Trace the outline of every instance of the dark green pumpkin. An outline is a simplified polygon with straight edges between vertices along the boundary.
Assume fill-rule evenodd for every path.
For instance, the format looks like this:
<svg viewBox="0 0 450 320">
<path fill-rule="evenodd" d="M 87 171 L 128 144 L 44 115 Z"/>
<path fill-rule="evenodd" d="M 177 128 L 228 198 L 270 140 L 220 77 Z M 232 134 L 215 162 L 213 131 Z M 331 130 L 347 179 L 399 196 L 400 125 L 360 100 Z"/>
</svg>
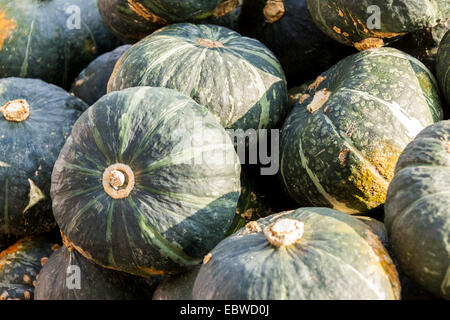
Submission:
<svg viewBox="0 0 450 320">
<path fill-rule="evenodd" d="M 0 233 L 22 235 L 36 234 L 49 231 L 56 225 L 51 212 L 50 189 L 50 181 L 52 169 L 61 149 L 70 133 L 72 126 L 81 114 L 88 106 L 79 99 L 69 94 L 62 89 L 39 80 L 16 78 L 0 79 L 0 107 L 3 111 L 0 117 Z M 24 119 L 18 116 L 28 114 L 28 118 Z M 20 113 L 27 112 L 25 108 L 29 108 L 29 113 Z M 14 112 L 15 107 L 20 108 Z"/>
<path fill-rule="evenodd" d="M 236 25 L 240 10 L 241 0 L 167 0 L 163 1 L 153 0 L 99 0 L 98 6 L 102 17 L 106 25 L 119 37 L 127 41 L 132 42 L 138 41 L 158 29 L 172 23 L 186 22 L 211 23 L 224 24 L 231 27 Z"/>
<path fill-rule="evenodd" d="M 35 300 L 151 300 L 154 289 L 142 278 L 133 276 L 128 274 L 116 271 L 105 269 L 85 258 L 75 250 L 64 246 L 52 254 L 39 274 L 35 290 Z"/>
<path fill-rule="evenodd" d="M 89 105 L 93 104 L 104 95 L 106 94 L 108 81 L 113 71 L 115 65 L 118 60 L 125 51 L 130 48 L 130 45 L 123 45 L 110 52 L 103 54 L 90 63 L 78 76 L 73 83 L 70 92 L 84 101 Z"/>
<path fill-rule="evenodd" d="M 256 0 L 249 0 L 244 3 L 242 11 L 242 34 L 259 40 L 271 50 L 280 61 L 290 86 L 298 85 L 314 77 L 318 74 L 326 70 L 346 56 L 355 53 L 355 49 L 350 48 L 333 40 L 316 27 L 307 8 L 306 0 L 288 0 L 278 1 Z"/>
<path fill-rule="evenodd" d="M 195 281 L 201 266 L 197 266 L 192 269 L 184 273 L 176 275 L 170 276 L 163 280 L 157 287 L 155 291 L 153 296 L 153 300 L 193 300 L 193 296 L 192 292 Z"/>
<path fill-rule="evenodd" d="M 280 173 L 284 186 L 291 196 L 301 204 L 307 202 L 314 206 L 325 206 L 349 213 L 366 212 L 384 203 L 388 185 L 394 174 L 395 165 L 399 156 L 408 143 L 424 128 L 442 118 L 442 112 L 436 80 L 429 70 L 418 60 L 393 48 L 382 48 L 364 51 L 346 58 L 318 77 L 314 83 L 310 85 L 309 92 L 301 97 L 284 124 L 281 137 L 281 148 Z"/>
<path fill-rule="evenodd" d="M 437 76 L 443 93 L 446 99 L 447 104 L 449 108 L 447 116 L 450 116 L 450 30 L 445 35 L 440 44 L 438 52 L 437 63 Z"/>
<path fill-rule="evenodd" d="M 385 207 L 385 222 L 392 248 L 402 270 L 410 277 L 432 293 L 446 299 L 450 299 L 450 246 L 448 239 L 450 232 L 450 121 L 446 120 L 430 126 L 425 129 L 409 144 L 400 157 L 397 164 L 394 178 L 390 184 Z"/>
<path fill-rule="evenodd" d="M 285 116 L 287 107 L 287 90 L 284 75 L 277 59 L 266 47 L 256 40 L 244 37 L 235 32 L 223 27 L 210 25 L 176 24 L 164 28 L 142 40 L 127 51 L 119 60 L 108 84 L 108 92 L 139 86 L 167 87 L 192 97 L 196 102 L 207 107 L 220 121 L 225 128 L 238 129 L 268 129 L 277 127 Z"/>
<path fill-rule="evenodd" d="M 380 47 L 408 33 L 434 26 L 444 19 L 450 17 L 450 7 L 447 0 L 394 0 L 390 1 L 382 0 L 363 0 L 359 1 L 337 0 L 307 0 L 309 9 L 316 24 L 322 31 L 341 43 L 354 46 L 359 50 L 363 50 Z M 380 27 L 376 26 L 376 10 L 378 10 Z"/>
<path fill-rule="evenodd" d="M 97 8 L 97 0 L 24 0 L 18 1 L 0 0 L 0 77 L 38 78 L 63 87 L 68 88 L 74 79 L 84 67 L 101 53 L 109 51 L 116 47 L 119 43 L 116 39 L 103 24 Z"/>
<path fill-rule="evenodd" d="M 143 276 L 182 272 L 188 267 L 194 265 L 225 236 L 234 218 L 240 191 L 240 164 L 232 143 L 226 132 L 207 109 L 173 90 L 162 88 L 139 87 L 124 90 L 106 95 L 84 113 L 76 123 L 54 167 L 51 191 L 54 215 L 62 232 L 83 255 L 103 266 Z"/>
<path fill-rule="evenodd" d="M 0 253 L 0 300 L 9 299 L 15 299 L 28 300 L 33 299 L 33 295 L 36 282 L 36 278 L 42 267 L 46 262 L 51 253 L 60 246 L 45 237 L 26 237 L 21 239 L 11 246 Z"/>
<path fill-rule="evenodd" d="M 393 263 L 377 236 L 363 223 L 351 216 L 328 208 L 302 208 L 297 210 L 273 215 L 251 223 L 237 233 L 223 240 L 206 257 L 194 284 L 193 299 L 274 300 L 371 299 L 400 299 L 400 289 L 397 272 Z"/>
</svg>

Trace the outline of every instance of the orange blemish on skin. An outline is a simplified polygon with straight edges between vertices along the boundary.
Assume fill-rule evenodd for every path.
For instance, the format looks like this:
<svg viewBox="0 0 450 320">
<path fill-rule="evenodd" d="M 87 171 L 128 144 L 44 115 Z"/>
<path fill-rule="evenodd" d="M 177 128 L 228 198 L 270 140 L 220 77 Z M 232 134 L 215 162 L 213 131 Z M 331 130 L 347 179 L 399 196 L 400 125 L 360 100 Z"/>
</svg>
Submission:
<svg viewBox="0 0 450 320">
<path fill-rule="evenodd" d="M 14 31 L 17 26 L 17 25 L 16 21 L 12 19 L 8 19 L 5 12 L 0 10 L 0 50 L 2 50 L 4 41 L 9 40 L 11 39 L 13 31 Z"/>
<path fill-rule="evenodd" d="M 163 18 L 158 16 L 143 6 L 143 5 L 132 0 L 128 0 L 128 5 L 130 9 L 138 15 L 146 20 L 156 24 L 162 25 L 166 25 L 168 21 Z"/>
</svg>

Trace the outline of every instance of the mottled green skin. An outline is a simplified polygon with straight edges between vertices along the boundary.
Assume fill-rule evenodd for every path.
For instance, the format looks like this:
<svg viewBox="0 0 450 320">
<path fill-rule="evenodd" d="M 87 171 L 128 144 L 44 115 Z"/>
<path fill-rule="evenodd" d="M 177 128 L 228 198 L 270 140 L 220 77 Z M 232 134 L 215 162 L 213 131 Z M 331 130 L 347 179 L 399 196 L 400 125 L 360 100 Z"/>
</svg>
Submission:
<svg viewBox="0 0 450 320">
<path fill-rule="evenodd" d="M 224 24 L 231 27 L 236 25 L 237 15 L 239 15 L 239 10 L 234 10 L 219 19 L 213 17 L 214 11 L 218 5 L 227 0 L 166 0 L 162 1 L 158 0 L 99 0 L 98 5 L 101 15 L 105 23 L 113 33 L 122 39 L 131 42 L 135 42 L 143 38 L 158 29 L 169 24 L 183 22 L 210 23 Z"/>
<path fill-rule="evenodd" d="M 437 76 L 443 93 L 446 99 L 447 104 L 450 109 L 450 32 L 449 30 L 442 40 L 439 48 L 437 60 Z M 450 116 L 450 110 L 448 108 L 447 116 Z"/>
<path fill-rule="evenodd" d="M 112 50 L 118 45 L 118 41 L 103 24 L 97 8 L 97 0 L 24 0 L 18 1 L 0 0 L 0 12 L 5 14 L 6 19 L 13 21 L 16 26 L 0 47 L 0 77 L 38 78 L 50 83 L 58 85 L 68 89 L 73 80 L 86 65 L 100 54 Z M 77 6 L 80 10 L 80 29 L 68 28 L 68 24 L 73 27 L 72 11 L 65 12 L 72 6 Z"/>
<path fill-rule="evenodd" d="M 153 296 L 153 300 L 193 300 L 193 296 L 192 291 L 196 278 L 200 269 L 200 265 L 193 268 L 193 269 L 182 274 L 171 276 L 163 280 L 158 286 L 155 291 Z"/>
<path fill-rule="evenodd" d="M 266 0 L 250 0 L 245 2 L 242 11 L 242 34 L 257 39 L 267 46 L 275 55 L 279 60 L 286 75 L 289 86 L 298 85 L 316 76 L 329 68 L 340 60 L 347 56 L 357 51 L 333 40 L 316 27 L 308 10 L 306 0 L 283 0 L 285 13 L 277 22 L 269 23 L 264 15 L 264 8 L 267 2 Z"/>
<path fill-rule="evenodd" d="M 13 100 L 20 99 L 26 99 L 30 106 L 30 117 L 21 123 L 7 121 L 0 113 L 0 233 L 22 235 L 36 234 L 49 231 L 56 225 L 51 212 L 50 189 L 50 180 L 53 166 L 66 139 L 69 135 L 73 124 L 81 114 L 88 106 L 79 99 L 69 94 L 62 89 L 39 80 L 16 78 L 0 79 L 0 107 Z M 30 184 L 28 178 L 38 187 L 46 197 L 25 211 L 30 201 Z"/>
<path fill-rule="evenodd" d="M 281 152 L 280 170 L 281 178 L 286 189 L 293 198 L 300 203 L 306 202 L 316 206 L 326 206 L 349 213 L 366 212 L 384 203 L 389 182 L 393 177 L 396 161 L 407 144 L 425 127 L 442 118 L 442 112 L 436 80 L 429 70 L 420 62 L 414 58 L 390 47 L 363 51 L 345 59 L 321 75 L 324 79 L 315 90 L 312 86 L 302 104 L 298 102 L 284 124 L 281 136 Z M 311 113 L 307 109 L 316 94 L 324 89 L 332 93 L 321 108 Z"/>
<path fill-rule="evenodd" d="M 400 292 L 396 271 L 389 256 L 379 240 L 367 226 L 353 217 L 328 208 L 303 208 L 275 215 L 256 221 L 262 230 L 281 217 L 299 220 L 304 223 L 304 234 L 298 242 L 290 246 L 278 248 L 270 244 L 262 231 L 242 235 L 238 233 L 225 239 L 211 251 L 211 259 L 201 267 L 193 288 L 193 299 L 256 300 L 284 300 L 293 299 L 297 300 L 360 299 L 398 299 Z"/>
<path fill-rule="evenodd" d="M 116 63 L 124 52 L 132 46 L 130 45 L 123 45 L 110 52 L 103 54 L 90 63 L 78 76 L 73 83 L 70 92 L 84 101 L 89 105 L 94 104 L 99 99 L 106 94 L 108 82 Z"/>
<path fill-rule="evenodd" d="M 220 121 L 225 128 L 238 129 L 268 129 L 277 127 L 287 113 L 287 94 L 286 83 L 282 69 L 277 59 L 266 47 L 256 40 L 242 36 L 227 28 L 211 25 L 176 24 L 165 28 L 139 42 L 124 54 L 119 60 L 108 84 L 108 92 L 136 86 L 168 87 L 192 97 L 196 102 L 207 107 Z M 208 39 L 221 42 L 224 47 L 208 48 L 197 44 L 197 39 Z"/>
<path fill-rule="evenodd" d="M 12 299 L 16 298 L 25 299 L 24 292 L 28 291 L 30 295 L 29 298 L 33 299 L 34 288 L 33 284 L 42 267 L 41 259 L 49 257 L 53 252 L 52 247 L 56 244 L 45 237 L 25 237 L 0 253 L 0 294 Z M 4 293 L 6 290 L 7 294 Z"/>
<path fill-rule="evenodd" d="M 400 40 L 392 44 L 392 46 L 405 52 L 413 56 L 425 64 L 430 70 L 435 71 L 436 69 L 436 63 L 439 46 L 444 36 L 450 29 L 450 17 L 446 20 L 441 22 L 435 26 L 419 30 L 408 34 Z"/>
<path fill-rule="evenodd" d="M 57 251 L 53 253 L 39 274 L 35 290 L 35 300 L 151 300 L 154 289 L 147 284 L 144 279 L 120 272 L 106 269 L 90 261 L 85 258 L 75 250 L 69 251 L 65 245 Z M 66 285 L 68 277 L 74 275 L 73 271 L 69 272 L 71 266 L 75 266 L 79 267 L 80 273 L 80 289 L 71 289 Z"/>
<path fill-rule="evenodd" d="M 173 90 L 162 88 L 138 87 L 106 95 L 84 113 L 77 122 L 55 165 L 52 177 L 51 193 L 55 218 L 63 233 L 89 257 L 100 265 L 143 276 L 158 274 L 163 272 L 176 273 L 198 263 L 200 259 L 222 239 L 230 227 L 235 213 L 240 191 L 240 166 L 238 157 L 226 132 L 207 109 Z M 102 176 L 105 169 L 116 162 L 126 164 L 134 171 L 136 184 L 127 198 L 115 200 L 104 191 L 102 184 Z"/>
<path fill-rule="evenodd" d="M 316 24 L 321 30 L 334 39 L 344 44 L 352 45 L 365 39 L 370 38 L 380 38 L 386 43 L 390 42 L 404 34 L 436 25 L 442 19 L 450 17 L 450 6 L 448 0 L 392 0 L 388 1 L 384 0 L 360 0 L 356 1 L 340 0 L 307 0 L 309 9 Z M 369 18 L 373 15 L 373 12 L 368 13 L 368 8 L 373 5 L 379 6 L 381 16 L 380 19 L 381 29 L 371 29 L 367 26 Z M 332 28 L 336 27 L 340 29 L 340 34 Z M 348 33 L 347 37 L 344 33 Z"/>
<path fill-rule="evenodd" d="M 409 144 L 400 157 L 397 164 L 395 177 L 389 187 L 385 208 L 385 222 L 392 247 L 400 266 L 407 276 L 412 278 L 432 293 L 446 299 L 450 299 L 450 245 L 449 241 L 450 227 L 450 159 L 450 121 L 446 120 L 428 127 L 420 133 L 414 141 Z"/>
</svg>

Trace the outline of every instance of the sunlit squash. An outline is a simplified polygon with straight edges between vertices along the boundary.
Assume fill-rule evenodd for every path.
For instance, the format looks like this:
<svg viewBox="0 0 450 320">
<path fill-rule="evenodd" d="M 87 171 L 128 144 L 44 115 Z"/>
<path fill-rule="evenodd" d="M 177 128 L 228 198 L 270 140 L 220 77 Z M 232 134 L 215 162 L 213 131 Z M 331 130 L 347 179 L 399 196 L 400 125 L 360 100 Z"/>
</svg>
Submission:
<svg viewBox="0 0 450 320">
<path fill-rule="evenodd" d="M 198 274 L 192 291 L 194 299 L 255 300 L 284 300 L 373 299 L 400 299 L 400 288 L 397 271 L 387 252 L 378 238 L 365 224 L 350 215 L 327 208 L 302 208 L 297 210 L 273 215 L 250 223 L 243 229 L 220 242 L 205 258 Z"/>
</svg>

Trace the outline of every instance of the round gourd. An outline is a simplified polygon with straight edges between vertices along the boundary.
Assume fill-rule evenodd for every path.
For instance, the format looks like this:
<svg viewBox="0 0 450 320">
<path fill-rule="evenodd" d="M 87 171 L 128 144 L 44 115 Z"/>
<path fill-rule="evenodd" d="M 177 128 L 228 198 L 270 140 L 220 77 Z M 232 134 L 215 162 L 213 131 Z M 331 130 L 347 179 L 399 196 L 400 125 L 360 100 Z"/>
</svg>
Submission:
<svg viewBox="0 0 450 320">
<path fill-rule="evenodd" d="M 242 1 L 238 0 L 167 0 L 163 1 L 155 0 L 99 0 L 98 6 L 102 17 L 105 23 L 110 29 L 115 34 L 122 39 L 132 42 L 138 41 L 158 29 L 171 23 L 184 22 L 200 22 L 212 23 L 216 22 L 230 26 L 236 25 L 236 16 L 239 15 L 239 9 Z"/>
<path fill-rule="evenodd" d="M 202 257 L 226 235 L 234 217 L 240 192 L 240 164 L 232 143 L 226 132 L 207 109 L 197 104 L 191 99 L 173 90 L 162 88 L 138 87 L 108 94 L 91 107 L 80 117 L 60 154 L 53 171 L 51 192 L 55 218 L 64 235 L 71 241 L 73 247 L 89 259 L 105 267 L 143 276 L 181 272 L 190 266 L 198 264 Z"/>
<path fill-rule="evenodd" d="M 437 25 L 442 19 L 450 17 L 450 7 L 447 0 L 395 0 L 389 1 L 381 0 L 359 1 L 337 0 L 307 0 L 309 9 L 315 22 L 320 29 L 334 39 L 345 44 L 352 45 L 359 50 L 364 50 L 372 48 L 378 48 L 408 33 Z"/>
<path fill-rule="evenodd" d="M 244 37 L 235 32 L 223 27 L 211 25 L 176 24 L 164 28 L 142 40 L 127 51 L 118 61 L 108 84 L 108 93 L 130 87 L 142 86 L 165 87 L 174 89 L 193 98 L 196 102 L 208 108 L 220 121 L 225 128 L 238 129 L 266 129 L 275 128 L 285 117 L 287 106 L 287 94 L 286 83 L 282 69 L 274 55 L 263 45 L 256 40 Z"/>
<path fill-rule="evenodd" d="M 318 74 L 326 70 L 343 58 L 351 54 L 355 53 L 355 49 L 341 44 L 333 40 L 316 27 L 308 10 L 306 0 L 247 0 L 244 5 L 242 11 L 242 26 L 241 31 L 243 35 L 257 39 L 267 46 L 275 55 L 279 59 L 288 80 L 289 86 L 298 85 L 313 78 Z"/>
<path fill-rule="evenodd" d="M 400 289 L 397 272 L 393 263 L 377 236 L 363 223 L 351 216 L 328 208 L 302 208 L 297 210 L 273 215 L 249 224 L 239 232 L 221 241 L 206 257 L 197 277 L 192 291 L 194 299 L 253 300 L 284 300 L 293 299 L 298 300 L 359 299 L 400 299 Z"/>
<path fill-rule="evenodd" d="M 446 299 L 450 299 L 450 246 L 448 240 L 450 232 L 450 121 L 446 120 L 428 127 L 419 134 L 414 141 L 409 144 L 400 157 L 396 167 L 395 176 L 389 187 L 385 208 L 385 222 L 388 232 L 389 239 L 396 257 L 402 270 L 410 277 L 432 293 Z"/>
<path fill-rule="evenodd" d="M 285 188 L 293 198 L 300 203 L 306 202 L 314 206 L 330 207 L 348 213 L 366 212 L 384 203 L 388 186 L 394 174 L 395 165 L 399 156 L 408 143 L 424 128 L 443 117 L 436 80 L 429 70 L 418 60 L 391 47 L 364 51 L 346 58 L 318 77 L 314 83 L 309 86 L 309 92 L 301 96 L 285 122 L 281 133 L 281 147 L 280 174 Z"/>
<path fill-rule="evenodd" d="M 35 290 L 35 300 L 151 300 L 154 289 L 149 286 L 144 279 L 121 272 L 105 269 L 90 261 L 85 258 L 72 248 L 70 249 L 64 246 L 51 255 L 49 259 L 39 274 Z"/>
<path fill-rule="evenodd" d="M 118 42 L 105 26 L 102 21 L 97 8 L 97 0 L 24 0 L 18 1 L 0 0 L 0 78 L 7 77 L 36 78 L 67 88 L 69 87 L 73 80 L 86 65 L 100 54 L 111 50 L 117 46 Z"/>
<path fill-rule="evenodd" d="M 56 225 L 51 212 L 50 189 L 50 181 L 52 169 L 61 149 L 70 133 L 72 126 L 81 114 L 88 106 L 79 99 L 69 94 L 62 89 L 39 80 L 16 78 L 0 79 L 0 212 L 0 234 L 8 234 L 25 235 L 42 233 L 49 231 Z"/>
<path fill-rule="evenodd" d="M 192 291 L 196 278 L 200 269 L 200 265 L 193 268 L 193 269 L 181 274 L 170 276 L 163 280 L 157 287 L 155 291 L 153 296 L 153 300 L 193 300 L 193 296 Z"/>
<path fill-rule="evenodd" d="M 447 104 L 450 108 L 450 32 L 449 30 L 445 35 L 440 44 L 438 52 L 437 61 L 437 76 L 443 93 L 446 99 Z M 448 112 L 450 116 L 450 109 L 449 108 Z"/>
<path fill-rule="evenodd" d="M 128 45 L 123 45 L 110 52 L 103 54 L 90 63 L 77 77 L 71 87 L 71 93 L 83 100 L 89 105 L 93 104 L 104 95 L 106 95 L 108 81 L 113 71 L 115 64 L 124 52 L 132 46 Z"/>
<path fill-rule="evenodd" d="M 13 299 L 29 300 L 33 298 L 34 291 L 36 283 L 36 279 L 42 267 L 46 262 L 51 253 L 59 248 L 59 245 L 44 237 L 26 237 L 21 239 L 11 246 L 0 253 L 0 300 Z"/>
</svg>

